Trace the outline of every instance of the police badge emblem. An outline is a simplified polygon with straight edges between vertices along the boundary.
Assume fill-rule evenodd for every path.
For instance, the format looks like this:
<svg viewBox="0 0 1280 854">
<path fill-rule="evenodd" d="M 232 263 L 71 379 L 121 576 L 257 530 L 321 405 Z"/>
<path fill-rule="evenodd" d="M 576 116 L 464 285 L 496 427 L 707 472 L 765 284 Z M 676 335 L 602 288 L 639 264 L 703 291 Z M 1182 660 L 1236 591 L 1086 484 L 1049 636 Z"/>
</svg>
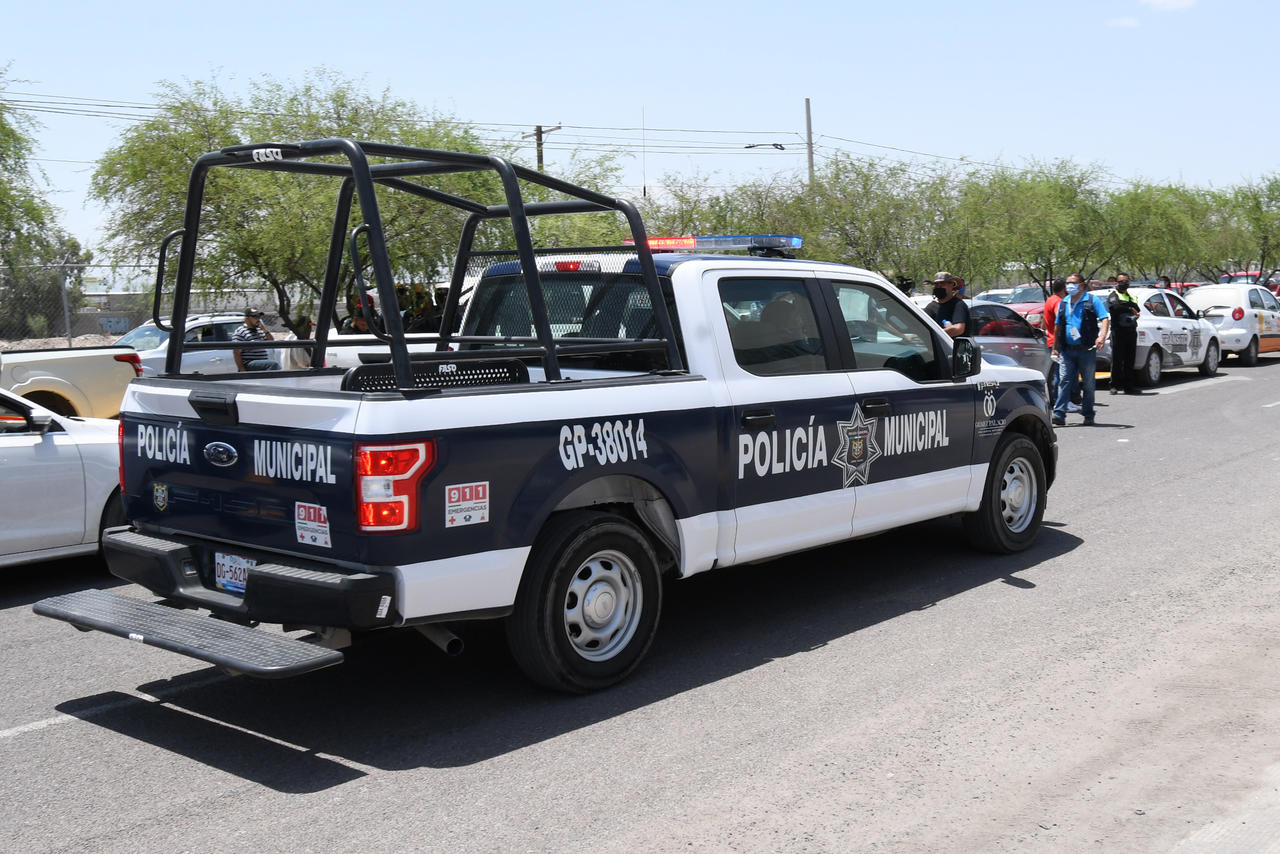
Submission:
<svg viewBox="0 0 1280 854">
<path fill-rule="evenodd" d="M 840 438 L 840 445 L 831 462 L 843 469 L 843 486 L 847 488 L 856 483 L 868 484 L 870 465 L 882 455 L 882 451 L 875 437 L 878 419 L 874 418 L 865 418 L 859 404 L 855 404 L 855 410 L 850 421 L 837 421 L 837 428 Z"/>
<path fill-rule="evenodd" d="M 156 482 L 153 486 L 153 503 L 156 508 L 161 511 L 165 511 L 168 507 L 169 495 L 168 485 Z"/>
</svg>

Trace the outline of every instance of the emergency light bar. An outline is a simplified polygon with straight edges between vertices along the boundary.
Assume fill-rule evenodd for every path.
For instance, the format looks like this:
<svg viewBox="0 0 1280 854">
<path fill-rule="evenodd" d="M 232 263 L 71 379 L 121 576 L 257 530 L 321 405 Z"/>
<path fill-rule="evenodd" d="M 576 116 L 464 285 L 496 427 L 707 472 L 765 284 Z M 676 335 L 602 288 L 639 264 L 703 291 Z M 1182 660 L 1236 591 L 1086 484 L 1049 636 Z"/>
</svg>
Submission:
<svg viewBox="0 0 1280 854">
<path fill-rule="evenodd" d="M 646 240 L 651 251 L 662 252 L 704 250 L 704 251 L 734 251 L 761 252 L 769 250 L 783 252 L 802 248 L 803 241 L 801 237 L 792 235 L 762 234 L 753 235 L 707 236 L 651 237 Z M 627 245 L 634 245 L 634 240 L 628 239 L 623 242 Z"/>
</svg>

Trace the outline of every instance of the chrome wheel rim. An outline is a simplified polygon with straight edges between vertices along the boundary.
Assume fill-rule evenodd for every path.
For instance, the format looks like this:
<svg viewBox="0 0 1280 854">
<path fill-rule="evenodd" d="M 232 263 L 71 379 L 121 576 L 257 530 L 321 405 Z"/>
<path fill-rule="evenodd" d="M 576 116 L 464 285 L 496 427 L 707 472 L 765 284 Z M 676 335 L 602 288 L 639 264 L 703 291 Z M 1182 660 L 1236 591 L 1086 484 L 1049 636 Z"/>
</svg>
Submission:
<svg viewBox="0 0 1280 854">
<path fill-rule="evenodd" d="M 603 550 L 590 556 L 575 571 L 566 591 L 563 612 L 563 625 L 566 636 L 577 654 L 589 661 L 605 661 L 617 656 L 630 642 L 638 629 L 643 603 L 640 574 L 634 562 L 623 553 L 615 550 Z"/>
<path fill-rule="evenodd" d="M 1000 489 L 1000 509 L 1003 521 L 1007 529 L 1013 533 L 1022 533 L 1030 526 L 1035 514 L 1037 495 L 1037 485 L 1036 474 L 1026 459 L 1019 457 L 1009 462 L 1002 473 Z"/>
</svg>

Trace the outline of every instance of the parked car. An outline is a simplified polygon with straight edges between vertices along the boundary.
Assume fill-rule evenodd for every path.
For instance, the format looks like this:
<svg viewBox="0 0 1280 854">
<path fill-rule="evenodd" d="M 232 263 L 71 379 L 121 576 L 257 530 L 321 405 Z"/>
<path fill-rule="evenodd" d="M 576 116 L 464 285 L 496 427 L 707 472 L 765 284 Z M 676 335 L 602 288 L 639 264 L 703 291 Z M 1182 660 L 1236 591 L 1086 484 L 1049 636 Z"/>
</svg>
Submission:
<svg viewBox="0 0 1280 854">
<path fill-rule="evenodd" d="M 0 491 L 0 567 L 96 552 L 104 529 L 127 523 L 119 497 L 119 422 L 112 419 L 65 417 L 19 396 L 0 390 L 0 458 L 3 462 L 5 488 Z"/>
<path fill-rule="evenodd" d="M 1231 273 L 1225 273 L 1220 276 L 1218 282 L 1222 284 L 1258 284 L 1264 286 L 1274 294 L 1280 293 L 1280 268 L 1265 274 L 1260 270 L 1238 271 Z"/>
<path fill-rule="evenodd" d="M 1193 308 L 1202 312 L 1205 318 L 1215 326 L 1225 356 L 1229 353 L 1237 355 L 1243 365 L 1256 365 L 1259 352 L 1272 352 L 1280 350 L 1280 303 L 1267 287 L 1257 284 L 1219 284 L 1202 286 L 1187 294 L 1184 299 Z"/>
<path fill-rule="evenodd" d="M 1008 357 L 1017 363 L 1038 371 L 1047 378 L 1052 365 L 1045 332 L 1035 327 L 1009 306 L 975 300 L 969 302 L 970 320 L 967 332 L 982 348 L 983 355 L 997 354 Z"/>
<path fill-rule="evenodd" d="M 142 372 L 138 354 L 127 347 L 95 347 L 0 352 L 0 389 L 8 390 L 62 415 L 112 418 L 118 415 L 126 386 Z"/>
<path fill-rule="evenodd" d="M 133 347 L 138 352 L 142 365 L 142 376 L 153 376 L 163 373 L 169 338 L 169 333 L 157 327 L 151 320 L 120 338 L 115 344 Z M 238 313 L 192 315 L 187 321 L 184 340 L 188 342 L 230 342 L 236 329 L 245 322 L 243 315 Z M 233 349 L 191 351 L 184 353 L 182 360 L 182 371 L 186 373 L 234 373 L 238 371 Z M 273 349 L 268 351 L 269 358 L 281 362 L 280 350 Z"/>
<path fill-rule="evenodd" d="M 1216 373 L 1220 364 L 1221 347 L 1215 327 L 1172 290 L 1146 287 L 1130 287 L 1129 292 L 1139 303 L 1141 310 L 1138 323 L 1135 367 L 1139 380 L 1146 386 L 1156 385 L 1165 369 L 1197 367 L 1202 375 L 1210 376 Z M 1111 363 L 1111 343 L 1109 339 L 1098 355 L 1098 371 L 1109 371 Z M 1105 300 L 1110 291 L 1097 294 Z"/>
</svg>

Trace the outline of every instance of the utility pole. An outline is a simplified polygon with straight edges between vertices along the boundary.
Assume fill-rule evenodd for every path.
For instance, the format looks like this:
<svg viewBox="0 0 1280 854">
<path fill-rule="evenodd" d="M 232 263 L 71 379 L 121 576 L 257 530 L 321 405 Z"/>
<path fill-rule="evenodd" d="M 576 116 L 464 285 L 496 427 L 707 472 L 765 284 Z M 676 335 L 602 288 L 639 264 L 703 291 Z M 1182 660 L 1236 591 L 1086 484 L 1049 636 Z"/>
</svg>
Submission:
<svg viewBox="0 0 1280 854">
<path fill-rule="evenodd" d="M 805 102 L 807 141 L 808 169 L 808 187 L 812 191 L 814 183 L 814 149 L 810 103 L 810 99 L 806 97 Z"/>
<path fill-rule="evenodd" d="M 537 169 L 540 172 L 544 171 L 543 144 L 544 135 L 563 128 L 560 124 L 546 129 L 541 125 L 536 125 L 533 133 L 529 134 L 523 134 L 521 138 L 526 138 L 535 137 Z"/>
</svg>

